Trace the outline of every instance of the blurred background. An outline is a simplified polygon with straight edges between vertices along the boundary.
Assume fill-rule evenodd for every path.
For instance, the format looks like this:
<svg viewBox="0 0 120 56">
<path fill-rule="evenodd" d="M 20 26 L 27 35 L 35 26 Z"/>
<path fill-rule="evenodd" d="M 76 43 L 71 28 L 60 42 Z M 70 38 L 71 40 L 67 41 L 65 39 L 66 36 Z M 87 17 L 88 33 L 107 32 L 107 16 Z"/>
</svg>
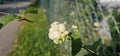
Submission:
<svg viewBox="0 0 120 56">
<path fill-rule="evenodd" d="M 13 13 L 18 14 L 18 10 L 20 9 L 24 9 L 27 8 L 30 3 L 30 0 L 0 0 L 0 11 L 5 12 L 11 13 L 15 14 Z"/>
<path fill-rule="evenodd" d="M 82 42 L 82 44 L 80 43 L 82 46 L 86 47 L 97 54 L 99 56 L 120 56 L 120 14 L 120 7 L 119 9 L 120 1 L 118 0 L 0 0 L 0 12 L 5 12 L 14 14 L 21 15 L 21 11 L 23 12 L 24 10 L 28 12 L 29 13 L 23 13 L 25 16 L 27 18 L 38 23 L 40 23 L 45 26 L 49 26 L 52 22 L 57 21 L 62 22 L 66 21 L 67 23 L 67 29 L 70 30 L 72 24 L 73 25 L 77 25 L 78 27 L 79 33 L 78 33 L 80 40 L 77 42 Z M 46 29 L 43 27 L 39 26 L 39 27 L 34 25 L 27 22 L 22 22 L 20 28 L 22 28 L 22 29 L 18 35 L 17 33 L 17 40 L 14 38 L 12 38 L 16 40 L 15 44 L 11 44 L 13 45 L 12 51 L 9 51 L 9 56 L 94 56 L 89 52 L 85 50 L 78 45 L 79 43 L 75 45 L 72 44 L 74 43 L 70 40 L 66 40 L 63 44 L 57 45 L 52 42 L 48 37 L 48 29 Z M 14 18 L 12 15 L 7 17 L 1 17 L 5 15 L 0 14 L 1 19 L 7 19 L 8 17 Z M 5 23 L 8 21 L 6 20 L 3 22 Z M 1 20 L 0 24 L 3 21 Z M 101 39 L 101 41 L 98 40 Z M 79 46 L 78 47 L 78 48 L 75 47 Z"/>
</svg>

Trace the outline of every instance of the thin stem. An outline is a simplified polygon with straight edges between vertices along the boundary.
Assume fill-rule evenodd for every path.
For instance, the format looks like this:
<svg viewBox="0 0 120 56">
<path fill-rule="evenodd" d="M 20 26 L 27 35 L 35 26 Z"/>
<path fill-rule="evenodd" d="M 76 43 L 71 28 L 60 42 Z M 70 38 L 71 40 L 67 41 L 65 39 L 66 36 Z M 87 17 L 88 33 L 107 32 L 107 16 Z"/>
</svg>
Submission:
<svg viewBox="0 0 120 56">
<path fill-rule="evenodd" d="M 46 26 L 44 26 L 39 23 L 37 23 L 31 20 L 27 19 L 23 16 L 16 15 L 20 17 L 19 19 L 21 19 L 18 21 L 25 21 L 35 24 L 36 26 L 40 26 L 46 28 L 44 29 L 48 29 L 48 27 Z M 4 15 L 10 14 L 12 13 L 0 12 L 0 14 L 6 14 Z"/>
<path fill-rule="evenodd" d="M 95 52 L 85 47 L 81 47 L 90 53 L 94 56 L 98 56 Z"/>
<path fill-rule="evenodd" d="M 25 18 L 21 18 L 20 21 L 26 21 L 34 24 L 34 25 L 43 27 L 47 29 L 49 28 L 46 26 L 44 26 L 40 24 L 30 20 Z"/>
<path fill-rule="evenodd" d="M 4 12 L 0 12 L 0 14 L 10 14 L 8 13 Z"/>
</svg>

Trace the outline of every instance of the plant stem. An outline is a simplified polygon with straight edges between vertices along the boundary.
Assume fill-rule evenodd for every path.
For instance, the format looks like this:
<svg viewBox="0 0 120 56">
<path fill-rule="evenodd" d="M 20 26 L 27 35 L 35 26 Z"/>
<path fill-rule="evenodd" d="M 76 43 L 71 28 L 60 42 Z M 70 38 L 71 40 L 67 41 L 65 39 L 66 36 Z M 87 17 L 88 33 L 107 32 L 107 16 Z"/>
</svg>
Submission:
<svg viewBox="0 0 120 56">
<path fill-rule="evenodd" d="M 8 13 L 4 12 L 0 12 L 0 14 L 10 14 Z"/>
<path fill-rule="evenodd" d="M 45 29 L 49 29 L 48 28 L 47 26 L 44 26 L 31 20 L 25 18 L 21 18 L 20 21 L 25 21 L 35 24 L 33 25 L 44 27 Z"/>
<path fill-rule="evenodd" d="M 85 47 L 81 47 L 90 53 L 94 56 L 98 56 L 95 52 Z"/>
<path fill-rule="evenodd" d="M 39 23 L 37 23 L 24 17 L 25 16 L 22 16 L 16 15 L 20 17 L 19 20 L 20 21 L 25 21 L 35 24 L 33 25 L 44 27 L 45 29 L 49 29 L 48 28 L 47 26 L 44 26 Z M 4 15 L 10 14 L 12 13 L 0 12 L 0 14 L 6 14 Z"/>
</svg>

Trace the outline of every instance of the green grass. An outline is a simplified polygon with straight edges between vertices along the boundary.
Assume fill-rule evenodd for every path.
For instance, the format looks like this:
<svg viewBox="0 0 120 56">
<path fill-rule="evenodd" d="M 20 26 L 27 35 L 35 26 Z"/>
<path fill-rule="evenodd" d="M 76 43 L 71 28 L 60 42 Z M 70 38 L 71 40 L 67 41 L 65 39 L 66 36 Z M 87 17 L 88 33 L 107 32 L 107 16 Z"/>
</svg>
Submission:
<svg viewBox="0 0 120 56">
<path fill-rule="evenodd" d="M 42 10 L 43 9 L 38 9 L 38 13 L 36 14 L 27 13 L 25 16 L 26 18 L 35 22 L 41 25 L 39 26 L 38 26 L 29 22 L 22 22 L 21 29 L 22 27 L 22 30 L 18 36 L 18 40 L 16 44 L 15 45 L 14 49 L 13 50 L 9 55 L 10 56 L 55 56 L 57 49 L 57 45 L 54 44 L 48 37 L 48 29 L 47 29 L 44 27 L 42 26 L 46 26 L 47 27 L 48 25 L 47 20 L 45 14 Z"/>
<path fill-rule="evenodd" d="M 30 22 L 24 21 L 19 21 L 22 23 L 20 28 L 21 30 L 17 36 L 15 42 L 15 43 L 12 50 L 9 54 L 8 56 L 67 56 L 65 55 L 69 56 L 68 53 L 68 51 L 66 51 L 70 49 L 66 49 L 65 50 L 66 44 L 64 47 L 64 44 L 60 45 L 57 45 L 53 43 L 53 41 L 48 38 L 48 32 L 49 26 L 48 28 L 49 24 L 46 22 L 48 22 L 45 12 L 44 13 L 42 8 L 37 8 L 29 7 L 31 8 L 27 8 L 26 10 L 20 10 L 20 14 L 23 15 L 24 13 L 25 18 L 29 20 L 33 21 L 37 24 L 34 24 Z M 4 16 L 0 19 L 0 28 L 4 27 L 5 25 L 14 20 L 17 19 L 22 18 L 18 16 L 13 14 L 9 14 Z"/>
<path fill-rule="evenodd" d="M 14 20 L 19 18 L 19 17 L 13 14 L 9 14 L 7 15 L 6 15 L 0 18 L 0 29 L 10 22 Z"/>
</svg>

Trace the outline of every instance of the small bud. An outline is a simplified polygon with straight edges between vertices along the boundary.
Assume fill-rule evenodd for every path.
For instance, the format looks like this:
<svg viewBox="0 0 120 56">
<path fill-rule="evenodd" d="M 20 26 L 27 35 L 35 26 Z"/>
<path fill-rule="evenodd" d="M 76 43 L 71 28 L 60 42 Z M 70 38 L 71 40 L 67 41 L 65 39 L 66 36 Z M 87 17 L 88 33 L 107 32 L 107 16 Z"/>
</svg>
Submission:
<svg viewBox="0 0 120 56">
<path fill-rule="evenodd" d="M 100 26 L 99 25 L 99 22 L 94 22 L 93 26 L 94 25 L 96 27 Z"/>
<path fill-rule="evenodd" d="M 77 29 L 78 27 L 76 25 L 72 25 L 72 29 Z"/>
</svg>

